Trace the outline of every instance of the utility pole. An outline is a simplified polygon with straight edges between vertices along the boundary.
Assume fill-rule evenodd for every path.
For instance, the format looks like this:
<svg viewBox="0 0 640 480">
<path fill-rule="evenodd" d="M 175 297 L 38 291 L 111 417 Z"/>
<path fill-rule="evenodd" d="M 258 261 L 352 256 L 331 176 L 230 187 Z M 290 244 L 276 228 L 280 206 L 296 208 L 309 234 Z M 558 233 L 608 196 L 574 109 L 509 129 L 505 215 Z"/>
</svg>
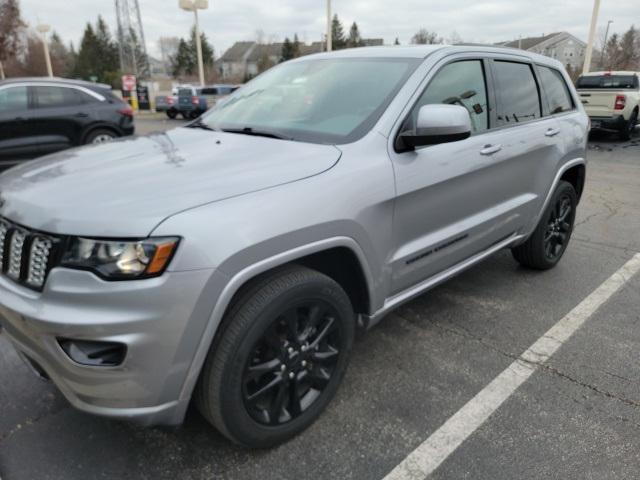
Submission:
<svg viewBox="0 0 640 480">
<path fill-rule="evenodd" d="M 208 9 L 208 0 L 180 0 L 179 3 L 180 8 L 187 11 L 193 11 L 195 18 L 195 27 L 196 45 L 198 64 L 200 85 L 204 87 L 204 71 L 201 40 L 198 15 L 198 9 Z"/>
<path fill-rule="evenodd" d="M 610 26 L 610 24 L 614 22 L 610 19 L 607 23 L 604 40 L 601 53 L 600 64 L 601 68 L 604 69 L 604 58 L 607 42 L 608 34 Z"/>
<path fill-rule="evenodd" d="M 332 23 L 331 4 L 331 0 L 326 0 L 327 4 L 326 3 L 327 9 L 327 25 L 326 44 L 326 48 L 327 52 L 332 51 Z"/>
<path fill-rule="evenodd" d="M 588 73 L 590 70 L 592 54 L 596 28 L 600 5 L 600 0 L 594 0 L 594 4 L 591 21 L 588 40 L 583 68 L 583 74 Z"/>
<path fill-rule="evenodd" d="M 46 33 L 50 31 L 51 27 L 46 24 L 37 24 L 37 30 L 41 35 L 42 40 L 47 71 L 48 77 L 53 77 L 52 67 L 51 62 Z"/>
</svg>

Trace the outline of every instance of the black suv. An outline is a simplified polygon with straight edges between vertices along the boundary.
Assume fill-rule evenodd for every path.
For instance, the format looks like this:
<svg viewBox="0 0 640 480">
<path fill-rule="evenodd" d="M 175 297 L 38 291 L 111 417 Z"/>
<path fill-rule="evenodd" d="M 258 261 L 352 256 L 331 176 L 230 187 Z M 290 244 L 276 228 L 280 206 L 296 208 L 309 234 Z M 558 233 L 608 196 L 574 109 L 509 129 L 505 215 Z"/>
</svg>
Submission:
<svg viewBox="0 0 640 480">
<path fill-rule="evenodd" d="M 0 81 L 0 166 L 13 164 L 22 159 L 35 157 L 74 146 L 107 141 L 117 137 L 134 134 L 133 112 L 130 106 L 114 95 L 108 85 L 80 81 L 42 77 L 40 78 L 19 78 Z"/>
</svg>

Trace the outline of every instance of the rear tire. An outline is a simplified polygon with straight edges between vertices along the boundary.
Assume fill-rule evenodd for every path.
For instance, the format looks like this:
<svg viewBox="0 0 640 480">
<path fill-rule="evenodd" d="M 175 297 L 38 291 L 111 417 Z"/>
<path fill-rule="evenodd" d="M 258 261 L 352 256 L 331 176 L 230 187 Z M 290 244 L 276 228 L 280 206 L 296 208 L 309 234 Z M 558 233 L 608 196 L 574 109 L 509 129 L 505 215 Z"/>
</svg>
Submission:
<svg viewBox="0 0 640 480">
<path fill-rule="evenodd" d="M 632 114 L 629 120 L 620 132 L 620 136 L 621 140 L 626 141 L 630 140 L 631 136 L 634 131 L 638 118 L 638 112 L 636 109 Z"/>
<path fill-rule="evenodd" d="M 543 214 L 537 227 L 527 241 L 511 250 L 514 258 L 522 265 L 528 268 L 546 270 L 555 266 L 563 255 L 568 245 L 573 230 L 576 212 L 577 196 L 573 185 L 565 181 L 561 181 L 555 191 L 548 206 Z"/>
<path fill-rule="evenodd" d="M 166 114 L 169 119 L 175 119 L 179 113 L 174 110 L 169 110 L 165 112 L 167 113 Z"/>
<path fill-rule="evenodd" d="M 313 423 L 332 399 L 344 375 L 354 337 L 355 327 L 353 308 L 347 295 L 335 281 L 323 274 L 305 267 L 291 266 L 282 269 L 258 281 L 244 291 L 223 320 L 220 333 L 211 348 L 201 374 L 194 397 L 197 406 L 205 418 L 232 441 L 253 448 L 265 448 L 277 445 L 295 436 Z"/>
</svg>

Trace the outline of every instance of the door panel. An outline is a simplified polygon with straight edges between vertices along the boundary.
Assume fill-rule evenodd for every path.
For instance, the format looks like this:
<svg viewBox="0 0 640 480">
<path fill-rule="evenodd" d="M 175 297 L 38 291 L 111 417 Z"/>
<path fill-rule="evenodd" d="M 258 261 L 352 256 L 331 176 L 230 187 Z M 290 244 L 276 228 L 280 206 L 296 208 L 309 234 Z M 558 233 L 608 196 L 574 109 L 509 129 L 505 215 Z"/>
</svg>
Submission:
<svg viewBox="0 0 640 480">
<path fill-rule="evenodd" d="M 90 118 L 89 106 L 83 102 L 81 94 L 74 89 L 66 87 L 48 86 L 33 86 L 36 107 L 33 112 L 30 122 L 38 133 L 38 141 L 41 153 L 43 154 L 71 147 L 80 143 L 80 136 L 84 125 Z"/>
<path fill-rule="evenodd" d="M 37 150 L 37 146 L 34 142 L 30 132 L 28 123 L 30 112 L 29 108 L 28 89 L 26 86 L 16 86 L 5 88 L 0 90 L 0 157 L 4 160 L 13 160 L 30 154 L 34 154 Z"/>
<path fill-rule="evenodd" d="M 520 123 L 528 115 L 519 112 L 517 106 L 511 106 L 509 120 L 513 126 L 492 129 L 502 111 L 493 104 L 493 71 L 484 63 L 484 69 L 477 68 L 462 72 L 451 69 L 447 75 L 446 65 L 437 72 L 422 95 L 430 103 L 455 103 L 467 106 L 471 116 L 474 134 L 465 140 L 431 146 L 408 152 L 391 154 L 396 175 L 397 189 L 394 222 L 394 248 L 391 257 L 393 295 L 462 261 L 521 231 L 540 203 L 539 185 L 549 165 L 561 158 L 561 147 L 556 136 L 545 135 L 558 126 L 554 118 L 540 119 L 541 112 L 536 112 L 538 120 Z M 487 97 L 483 99 L 475 76 L 485 77 L 488 86 Z M 439 83 L 444 95 L 429 94 L 429 89 L 438 84 L 438 75 L 443 77 Z M 498 115 L 487 115 L 487 124 L 484 115 L 490 111 Z M 540 102 L 535 89 L 538 106 Z"/>
</svg>

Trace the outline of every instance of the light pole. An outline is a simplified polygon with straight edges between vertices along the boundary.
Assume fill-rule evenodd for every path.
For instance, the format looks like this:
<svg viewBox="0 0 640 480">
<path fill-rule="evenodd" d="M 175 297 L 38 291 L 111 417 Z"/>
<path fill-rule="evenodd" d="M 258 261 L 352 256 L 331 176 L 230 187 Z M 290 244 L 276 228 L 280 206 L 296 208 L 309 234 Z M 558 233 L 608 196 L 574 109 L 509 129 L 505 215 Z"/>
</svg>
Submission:
<svg viewBox="0 0 640 480">
<path fill-rule="evenodd" d="M 38 33 L 41 33 L 46 64 L 48 76 L 53 77 L 52 67 L 46 34 L 46 33 L 50 31 L 50 26 L 46 24 L 40 24 L 36 26 Z"/>
<path fill-rule="evenodd" d="M 600 6 L 600 0 L 594 0 L 594 4 L 591 21 L 588 40 L 583 68 L 583 74 L 588 73 L 590 69 L 593 46 L 594 41 L 598 15 Z"/>
<path fill-rule="evenodd" d="M 179 0 L 179 6 L 184 10 L 194 12 L 195 20 L 195 28 L 196 44 L 198 64 L 200 85 L 204 87 L 204 71 L 200 33 L 198 15 L 198 9 L 204 10 L 208 8 L 208 0 Z"/>
<path fill-rule="evenodd" d="M 614 22 L 610 19 L 607 23 L 606 31 L 605 32 L 604 41 L 601 54 L 600 63 L 601 68 L 604 69 L 604 58 L 607 42 L 608 34 L 610 26 L 610 24 Z"/>
<path fill-rule="evenodd" d="M 332 25 L 331 4 L 331 0 L 326 0 L 327 14 L 327 23 L 326 44 L 326 48 L 327 52 L 332 51 Z"/>
</svg>

